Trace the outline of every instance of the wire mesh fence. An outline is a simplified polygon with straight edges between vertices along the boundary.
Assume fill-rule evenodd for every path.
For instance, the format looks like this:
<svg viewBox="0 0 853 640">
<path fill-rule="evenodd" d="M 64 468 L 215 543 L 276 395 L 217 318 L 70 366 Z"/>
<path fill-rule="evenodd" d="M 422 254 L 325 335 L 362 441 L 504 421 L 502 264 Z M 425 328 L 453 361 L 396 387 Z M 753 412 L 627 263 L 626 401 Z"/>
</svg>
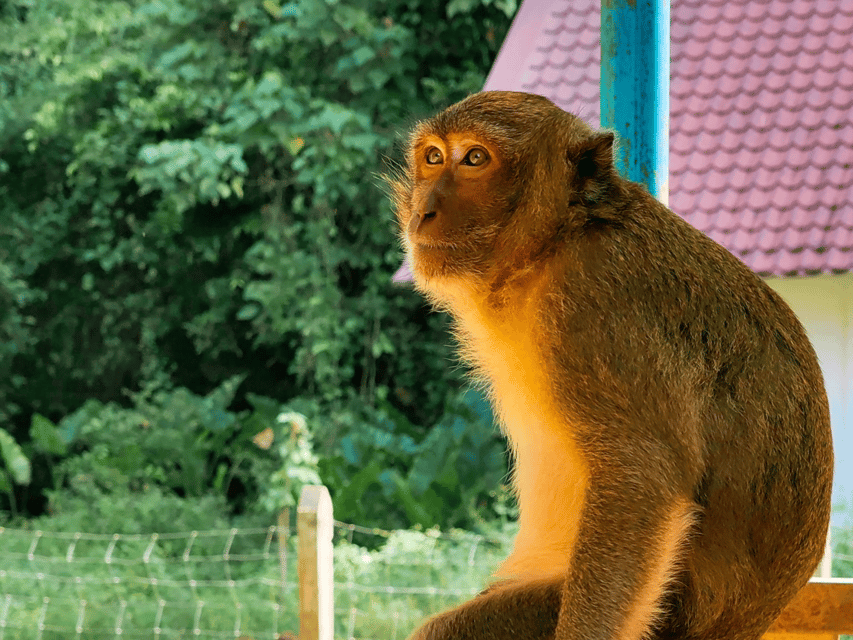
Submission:
<svg viewBox="0 0 853 640">
<path fill-rule="evenodd" d="M 290 527 L 271 526 L 265 529 L 235 529 L 147 535 L 115 533 L 111 535 L 0 528 L 0 640 L 20 640 L 152 638 L 158 640 L 185 638 L 281 639 L 299 629 L 299 607 L 295 533 Z M 480 590 L 509 547 L 512 535 L 492 540 L 466 532 L 389 531 L 335 521 L 334 544 L 335 638 L 405 638 L 423 617 L 471 597 Z"/>
<path fill-rule="evenodd" d="M 300 622 L 296 532 L 282 518 L 276 526 L 157 534 L 100 534 L 0 528 L 0 640 L 37 640 L 150 638 L 158 640 L 194 638 L 258 640 L 295 638 Z M 403 640 L 427 616 L 472 597 L 487 584 L 490 574 L 510 551 L 513 528 L 489 537 L 462 531 L 384 530 L 335 521 L 333 535 L 334 638 L 366 640 Z M 834 567 L 853 569 L 850 529 L 834 528 L 831 539 L 837 542 L 831 556 Z"/>
</svg>

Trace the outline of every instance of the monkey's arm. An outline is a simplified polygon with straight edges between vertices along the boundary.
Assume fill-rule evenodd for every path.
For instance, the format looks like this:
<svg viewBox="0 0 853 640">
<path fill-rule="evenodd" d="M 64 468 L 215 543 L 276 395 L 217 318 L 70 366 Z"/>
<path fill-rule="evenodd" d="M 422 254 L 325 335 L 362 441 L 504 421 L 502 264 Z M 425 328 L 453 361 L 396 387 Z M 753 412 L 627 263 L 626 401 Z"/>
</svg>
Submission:
<svg viewBox="0 0 853 640">
<path fill-rule="evenodd" d="M 687 500 L 676 495 L 653 495 L 653 483 L 643 486 L 639 470 L 612 469 L 612 477 L 622 476 L 622 482 L 613 480 L 606 485 L 600 484 L 590 493 L 581 525 L 577 545 L 563 586 L 559 619 L 555 636 L 559 640 L 602 639 L 641 640 L 659 617 L 666 592 L 679 568 L 679 560 L 686 550 L 687 535 L 693 521 L 694 509 Z M 633 472 L 639 475 L 634 482 L 630 478 Z"/>
<path fill-rule="evenodd" d="M 577 546 L 568 572 L 553 579 L 512 583 L 508 586 L 500 585 L 455 609 L 433 618 L 413 635 L 412 640 L 569 640 L 613 639 L 638 640 L 644 636 L 655 619 L 668 584 L 678 566 L 678 559 L 694 513 L 688 502 L 671 495 L 651 495 L 654 483 L 646 484 L 648 471 L 639 469 L 643 460 L 637 460 L 635 468 L 613 469 L 590 490 L 580 527 Z M 638 518 L 638 504 L 646 505 Z"/>
</svg>

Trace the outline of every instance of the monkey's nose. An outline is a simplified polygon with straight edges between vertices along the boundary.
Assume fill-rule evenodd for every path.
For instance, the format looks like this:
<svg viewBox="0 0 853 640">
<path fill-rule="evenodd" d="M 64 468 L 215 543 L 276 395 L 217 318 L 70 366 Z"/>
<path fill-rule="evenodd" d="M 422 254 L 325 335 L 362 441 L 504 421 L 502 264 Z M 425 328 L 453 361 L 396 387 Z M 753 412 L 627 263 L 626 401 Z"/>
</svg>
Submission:
<svg viewBox="0 0 853 640">
<path fill-rule="evenodd" d="M 418 213 L 411 218 L 409 225 L 408 232 L 410 237 L 429 237 L 433 233 L 436 226 L 435 221 L 437 218 L 437 211 L 434 210 L 423 213 Z"/>
</svg>

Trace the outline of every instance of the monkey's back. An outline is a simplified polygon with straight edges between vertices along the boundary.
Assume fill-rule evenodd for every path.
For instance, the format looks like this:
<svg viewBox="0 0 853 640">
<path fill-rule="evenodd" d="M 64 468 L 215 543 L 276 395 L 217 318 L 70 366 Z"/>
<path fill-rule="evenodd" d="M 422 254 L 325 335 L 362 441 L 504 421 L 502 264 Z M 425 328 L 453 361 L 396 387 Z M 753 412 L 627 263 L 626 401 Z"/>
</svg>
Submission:
<svg viewBox="0 0 853 640">
<path fill-rule="evenodd" d="M 659 637 L 748 638 L 760 634 L 809 577 L 822 556 L 830 509 L 832 450 L 828 405 L 818 361 L 800 322 L 776 293 L 740 261 L 650 197 L 641 187 L 624 183 L 626 205 L 614 217 L 590 219 L 566 242 L 553 274 L 561 293 L 543 309 L 542 325 L 561 335 L 545 336 L 554 366 L 562 370 L 553 379 L 576 381 L 555 390 L 562 403 L 588 427 L 576 436 L 589 451 L 636 453 L 638 442 L 663 460 L 660 473 L 675 476 L 666 479 L 689 494 L 696 508 L 696 521 L 684 553 L 681 572 L 673 584 L 659 628 Z"/>
</svg>

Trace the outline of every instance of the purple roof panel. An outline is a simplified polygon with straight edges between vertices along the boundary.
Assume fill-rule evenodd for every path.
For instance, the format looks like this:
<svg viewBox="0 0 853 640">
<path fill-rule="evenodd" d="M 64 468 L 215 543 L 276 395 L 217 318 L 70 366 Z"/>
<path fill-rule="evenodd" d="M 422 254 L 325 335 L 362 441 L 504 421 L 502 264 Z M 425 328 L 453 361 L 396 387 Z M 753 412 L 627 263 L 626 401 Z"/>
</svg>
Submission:
<svg viewBox="0 0 853 640">
<path fill-rule="evenodd" d="M 762 275 L 797 275 L 853 270 L 853 3 L 840 0 L 672 0 L 671 16 L 670 208 L 729 249 Z M 522 90 L 541 94 L 596 126 L 599 122 L 600 0 L 524 0 L 484 89 Z"/>
</svg>

